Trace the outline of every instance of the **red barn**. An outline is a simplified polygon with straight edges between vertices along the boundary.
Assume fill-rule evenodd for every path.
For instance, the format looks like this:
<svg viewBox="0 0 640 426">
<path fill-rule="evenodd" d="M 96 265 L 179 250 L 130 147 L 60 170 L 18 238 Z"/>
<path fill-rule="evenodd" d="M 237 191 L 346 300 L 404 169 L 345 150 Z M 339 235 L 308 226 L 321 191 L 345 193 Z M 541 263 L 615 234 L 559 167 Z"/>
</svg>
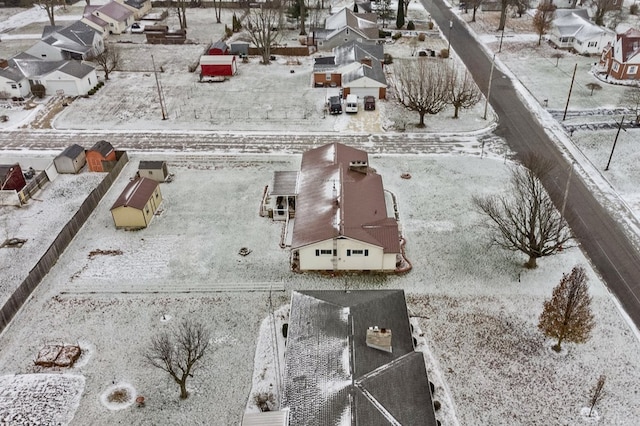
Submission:
<svg viewBox="0 0 640 426">
<path fill-rule="evenodd" d="M 231 76 L 236 74 L 237 70 L 236 55 L 205 55 L 200 57 L 200 63 L 201 71 L 200 76 L 201 78 L 206 77 Z"/>
<path fill-rule="evenodd" d="M 93 145 L 86 153 L 86 159 L 90 171 L 99 172 L 106 172 L 103 162 L 116 161 L 116 153 L 112 145 L 107 140 L 100 140 Z"/>
<path fill-rule="evenodd" d="M 218 40 L 210 45 L 207 50 L 207 55 L 228 55 L 230 52 L 229 46 L 223 41 L 222 40 Z"/>
<path fill-rule="evenodd" d="M 0 165 L 0 190 L 12 190 L 19 191 L 23 189 L 26 185 L 26 181 L 20 166 L 18 163 L 11 165 Z"/>
</svg>

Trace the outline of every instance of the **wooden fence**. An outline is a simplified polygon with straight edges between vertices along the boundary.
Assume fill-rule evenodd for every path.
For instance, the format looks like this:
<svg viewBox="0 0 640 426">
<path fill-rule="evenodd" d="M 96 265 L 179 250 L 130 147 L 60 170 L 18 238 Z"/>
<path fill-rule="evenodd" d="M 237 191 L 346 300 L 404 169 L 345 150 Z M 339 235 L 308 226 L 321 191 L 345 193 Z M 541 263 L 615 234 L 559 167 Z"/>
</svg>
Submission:
<svg viewBox="0 0 640 426">
<path fill-rule="evenodd" d="M 15 315 L 53 266 L 81 228 L 114 182 L 128 161 L 128 155 L 124 151 L 113 170 L 107 174 L 100 184 L 89 194 L 75 214 L 62 229 L 46 251 L 26 277 L 0 309 L 0 333 L 7 326 Z"/>
</svg>

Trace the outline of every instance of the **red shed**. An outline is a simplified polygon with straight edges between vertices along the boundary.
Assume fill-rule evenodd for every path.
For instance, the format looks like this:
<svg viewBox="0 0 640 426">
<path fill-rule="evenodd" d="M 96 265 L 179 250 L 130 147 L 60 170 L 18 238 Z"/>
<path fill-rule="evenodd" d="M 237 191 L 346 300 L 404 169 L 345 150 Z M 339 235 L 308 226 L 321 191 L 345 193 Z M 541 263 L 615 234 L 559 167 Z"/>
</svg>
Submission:
<svg viewBox="0 0 640 426">
<path fill-rule="evenodd" d="M 207 55 L 228 55 L 230 52 L 229 46 L 222 40 L 218 40 L 210 45 L 207 50 Z"/>
<path fill-rule="evenodd" d="M 204 77 L 229 76 L 236 74 L 237 70 L 236 55 L 205 55 L 200 58 L 201 73 L 200 74 L 201 78 Z"/>
<path fill-rule="evenodd" d="M 116 161 L 116 153 L 112 145 L 107 140 L 100 140 L 93 145 L 86 153 L 86 158 L 88 165 L 90 171 L 99 172 L 108 171 L 109 167 L 105 168 L 103 162 Z"/>
<path fill-rule="evenodd" d="M 18 163 L 11 165 L 0 165 L 0 190 L 12 190 L 19 191 L 23 189 L 26 185 L 26 181 L 20 166 Z"/>
</svg>

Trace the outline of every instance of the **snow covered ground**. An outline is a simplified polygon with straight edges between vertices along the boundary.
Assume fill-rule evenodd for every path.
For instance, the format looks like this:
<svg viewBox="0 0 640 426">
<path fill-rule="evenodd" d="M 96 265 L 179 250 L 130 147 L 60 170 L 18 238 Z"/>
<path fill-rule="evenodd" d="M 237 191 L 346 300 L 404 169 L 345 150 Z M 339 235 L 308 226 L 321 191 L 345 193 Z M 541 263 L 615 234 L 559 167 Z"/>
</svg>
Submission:
<svg viewBox="0 0 640 426">
<path fill-rule="evenodd" d="M 273 361 L 261 326 L 270 309 L 269 292 L 255 290 L 272 284 L 271 304 L 277 308 L 287 303 L 291 289 L 398 288 L 406 290 L 410 311 L 424 333 L 420 348 L 425 351 L 428 370 L 437 387 L 434 398 L 444 402 L 438 417 L 446 424 L 590 424 L 581 412 L 600 373 L 607 375 L 606 394 L 598 409 L 600 424 L 634 425 L 640 413 L 637 402 L 640 380 L 637 336 L 577 247 L 540 262 L 537 270 L 525 271 L 520 256 L 487 247 L 488 238 L 470 204 L 472 194 L 502 191 L 509 171 L 499 146 L 484 159 L 473 149 L 462 155 L 371 155 L 371 164 L 382 174 L 386 187 L 397 194 L 409 258 L 415 269 L 404 276 L 343 276 L 334 278 L 290 273 L 287 253 L 278 247 L 281 227 L 257 215 L 259 199 L 274 170 L 296 170 L 300 157 L 281 154 L 255 156 L 204 152 L 196 159 L 168 153 L 132 153 L 132 161 L 29 302 L 0 337 L 0 375 L 15 375 L 34 385 L 33 395 L 49 378 L 32 374 L 44 373 L 81 378 L 71 389 L 76 394 L 59 405 L 61 424 L 238 424 L 255 391 L 277 387 L 269 368 Z M 253 63 L 242 64 L 238 77 L 221 84 L 200 85 L 185 69 L 222 29 L 200 10 L 190 18 L 190 36 L 201 44 L 149 49 L 164 70 L 160 78 L 167 95 L 170 119 L 163 122 L 154 103 L 154 80 L 140 47 L 143 35 L 123 35 L 124 67 L 94 98 L 76 100 L 53 124 L 60 128 L 180 129 L 369 132 L 394 129 L 399 122 L 417 122 L 417 117 L 394 109 L 391 101 L 381 102 L 376 120 L 362 113 L 352 117 L 321 118 L 318 108 L 324 100 L 323 89 L 293 87 L 310 77 L 309 62 L 290 66 L 281 58 L 268 68 Z M 535 327 L 542 305 L 562 276 L 578 263 L 588 268 L 597 326 L 587 345 L 566 344 L 567 352 L 557 356 Z M 204 319 L 212 329 L 213 349 L 189 383 L 190 399 L 179 401 L 177 387 L 166 375 L 144 363 L 141 354 L 151 335 L 186 318 Z M 167 159 L 176 180 L 161 187 L 165 200 L 149 229 L 136 232 L 115 231 L 108 210 L 142 159 Z M 535 54 L 548 54 L 513 35 L 503 46 L 498 64 L 512 67 L 537 100 L 547 96 L 550 107 L 562 106 L 570 63 L 562 58 L 556 78 L 547 78 L 555 69 L 555 62 L 537 73 L 517 68 L 521 62 L 540 62 Z M 640 178 L 631 148 L 634 129 L 622 134 L 609 174 L 591 178 L 614 184 L 607 196 L 621 195 L 634 207 Z M 89 357 L 68 371 L 47 371 L 32 364 L 39 350 L 51 342 L 78 343 Z M 576 131 L 571 139 L 565 134 L 562 142 L 583 149 L 589 171 L 600 165 L 612 133 Z M 445 113 L 428 118 L 426 131 L 477 130 L 487 126 L 478 107 L 454 121 Z M 6 221 L 19 225 L 21 238 L 37 239 L 46 223 L 32 219 L 35 205 L 8 213 Z M 45 188 L 40 198 L 52 205 L 70 204 L 65 192 L 74 191 L 74 182 L 62 179 Z M 593 96 L 615 105 L 618 88 L 607 87 L 591 96 L 577 89 L 571 107 L 592 108 Z M 146 407 L 110 405 L 107 396 L 116 386 L 145 397 Z M 21 414 L 11 405 L 0 405 L 0 416 Z M 122 255 L 91 255 L 99 250 L 122 250 Z M 201 111 L 192 111 L 189 100 L 205 103 Z M 548 125 L 559 127 L 542 109 L 539 113 Z M 3 54 L 12 48 L 3 36 L 0 50 Z M 272 102 L 254 102 L 265 91 Z M 253 252 L 244 258 L 237 252 L 247 246 Z M 553 89 L 542 94 L 543 78 Z M 12 383 L 0 388 L 4 393 L 18 386 Z M 399 177 L 404 171 L 413 175 L 409 181 Z M 275 88 L 263 91 L 252 82 Z M 594 59 L 571 56 L 571 62 Z M 35 217 L 56 215 L 43 211 Z"/>
</svg>

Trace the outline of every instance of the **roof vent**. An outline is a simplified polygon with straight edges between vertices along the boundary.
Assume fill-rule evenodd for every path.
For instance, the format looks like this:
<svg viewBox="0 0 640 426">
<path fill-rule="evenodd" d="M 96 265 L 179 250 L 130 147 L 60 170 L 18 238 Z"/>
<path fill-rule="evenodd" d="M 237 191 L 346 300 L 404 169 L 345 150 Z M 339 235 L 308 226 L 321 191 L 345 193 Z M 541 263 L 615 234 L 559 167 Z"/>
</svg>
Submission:
<svg viewBox="0 0 640 426">
<path fill-rule="evenodd" d="M 392 333 L 390 329 L 380 328 L 377 326 L 367 328 L 366 337 L 366 346 L 383 351 L 391 353 L 392 351 Z"/>
<path fill-rule="evenodd" d="M 353 171 L 355 171 L 366 174 L 368 169 L 368 165 L 367 161 L 351 161 L 349 164 L 349 169 Z"/>
</svg>

